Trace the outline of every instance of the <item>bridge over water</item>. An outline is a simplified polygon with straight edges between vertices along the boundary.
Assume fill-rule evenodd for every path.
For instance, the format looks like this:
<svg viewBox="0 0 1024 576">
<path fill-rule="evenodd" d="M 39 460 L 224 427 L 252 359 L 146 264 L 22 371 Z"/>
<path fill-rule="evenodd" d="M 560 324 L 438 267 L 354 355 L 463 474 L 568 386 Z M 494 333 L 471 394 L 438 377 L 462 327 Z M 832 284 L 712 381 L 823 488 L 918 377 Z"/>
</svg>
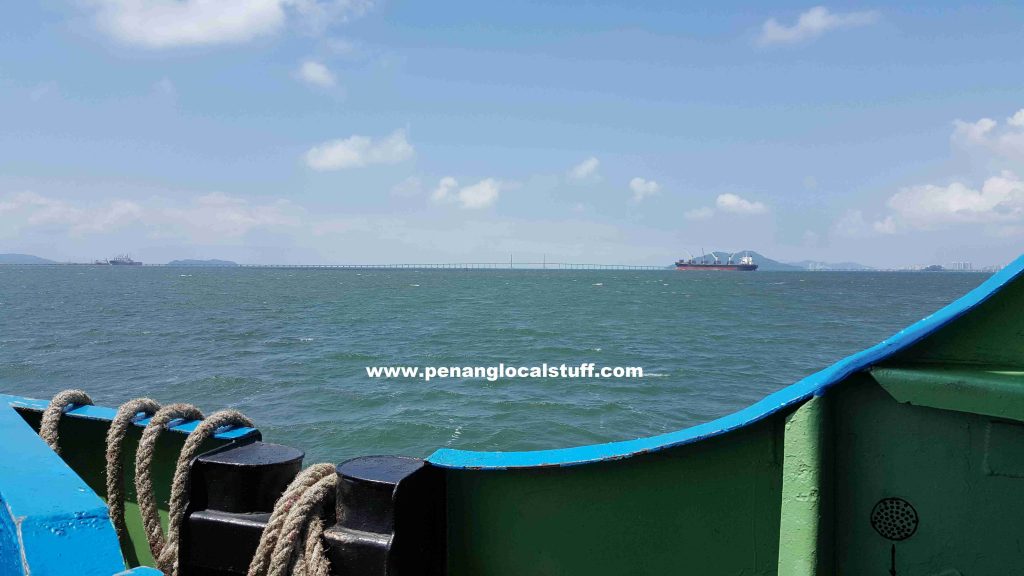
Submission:
<svg viewBox="0 0 1024 576">
<path fill-rule="evenodd" d="M 415 270 L 438 269 L 465 270 L 620 270 L 667 270 L 666 266 L 618 264 L 545 262 L 481 262 L 476 263 L 406 263 L 384 264 L 243 264 L 237 267 L 250 268 L 298 269 L 408 269 Z"/>
</svg>

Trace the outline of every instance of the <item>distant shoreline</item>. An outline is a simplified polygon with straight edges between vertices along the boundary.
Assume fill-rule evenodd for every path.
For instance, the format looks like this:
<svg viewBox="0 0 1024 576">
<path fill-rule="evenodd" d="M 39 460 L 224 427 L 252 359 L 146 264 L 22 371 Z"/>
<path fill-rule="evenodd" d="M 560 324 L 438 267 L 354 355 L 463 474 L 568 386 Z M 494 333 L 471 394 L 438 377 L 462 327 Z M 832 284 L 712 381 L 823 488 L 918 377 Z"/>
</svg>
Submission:
<svg viewBox="0 0 1024 576">
<path fill-rule="evenodd" d="M 674 267 L 643 265 L 612 264 L 562 263 L 505 263 L 443 263 L 397 264 L 244 264 L 236 263 L 214 264 L 182 264 L 178 263 L 144 264 L 133 266 L 115 266 L 99 263 L 47 262 L 45 263 L 0 263 L 3 267 L 45 267 L 68 266 L 107 268 L 221 268 L 270 269 L 315 269 L 388 270 L 510 270 L 589 271 L 606 270 L 629 271 L 674 271 Z M 787 273 L 799 272 L 888 273 L 915 273 L 992 274 L 999 269 L 994 267 L 966 270 L 943 269 L 939 270 L 926 270 L 922 268 L 858 269 L 807 269 L 767 270 L 759 272 L 764 273 L 782 272 Z M 758 272 L 749 272 L 747 274 L 757 274 Z"/>
</svg>

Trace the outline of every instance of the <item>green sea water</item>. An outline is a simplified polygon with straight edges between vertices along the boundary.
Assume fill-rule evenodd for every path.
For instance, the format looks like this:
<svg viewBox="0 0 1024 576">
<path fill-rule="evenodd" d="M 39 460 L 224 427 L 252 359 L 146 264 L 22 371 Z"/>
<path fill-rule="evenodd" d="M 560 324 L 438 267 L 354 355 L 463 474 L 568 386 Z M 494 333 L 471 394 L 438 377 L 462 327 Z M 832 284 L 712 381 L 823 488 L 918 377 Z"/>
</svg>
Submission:
<svg viewBox="0 0 1024 576">
<path fill-rule="evenodd" d="M 220 269 L 157 267 L 1 266 L 0 271 L 0 392 L 43 398 L 70 387 L 86 389 L 98 403 L 112 406 L 143 394 L 164 402 L 192 402 L 208 412 L 232 406 L 252 416 L 267 440 L 305 448 L 311 462 L 382 453 L 424 457 L 440 446 L 499 451 L 552 448 L 633 438 L 667 432 L 725 415 L 873 343 L 938 309 L 985 280 L 984 274 L 607 271 Z M 604 366 L 643 366 L 643 379 L 415 379 L 369 379 L 366 366 L 464 366 L 578 364 L 586 362 Z"/>
</svg>

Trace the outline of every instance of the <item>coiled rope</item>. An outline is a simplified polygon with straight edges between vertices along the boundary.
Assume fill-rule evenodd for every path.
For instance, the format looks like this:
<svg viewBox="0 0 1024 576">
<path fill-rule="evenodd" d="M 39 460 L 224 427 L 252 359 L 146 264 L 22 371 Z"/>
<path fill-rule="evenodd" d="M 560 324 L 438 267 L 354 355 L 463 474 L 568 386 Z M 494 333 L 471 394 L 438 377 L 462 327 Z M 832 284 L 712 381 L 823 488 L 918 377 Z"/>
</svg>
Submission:
<svg viewBox="0 0 1024 576">
<path fill-rule="evenodd" d="M 106 489 L 109 514 L 120 542 L 127 539 L 127 531 L 124 515 L 124 505 L 125 501 L 122 458 L 123 444 L 129 429 L 139 414 L 150 416 L 154 415 L 160 408 L 160 404 L 154 400 L 147 398 L 137 398 L 124 403 L 119 407 L 116 415 L 112 421 L 106 437 Z"/>
<path fill-rule="evenodd" d="M 301 472 L 291 483 L 275 504 L 274 509 L 261 537 L 258 547 L 246 576 L 328 576 L 330 568 L 322 543 L 323 524 L 321 516 L 325 506 L 334 494 L 337 481 L 334 464 L 322 463 L 313 465 Z"/>
<path fill-rule="evenodd" d="M 187 404 L 172 404 L 159 409 L 144 429 L 136 454 L 135 469 L 135 484 L 138 503 L 142 517 L 144 529 L 150 549 L 159 569 L 169 576 L 174 576 L 172 572 L 166 570 L 161 561 L 161 555 L 165 543 L 152 481 L 152 465 L 156 444 L 160 434 L 169 423 L 176 420 L 198 420 L 204 417 L 197 407 Z M 173 530 L 174 526 L 170 521 L 168 525 L 169 531 Z"/>
<path fill-rule="evenodd" d="M 138 502 L 148 543 L 158 568 L 168 576 L 177 576 L 179 539 L 187 500 L 186 483 L 190 463 L 199 454 L 200 446 L 220 429 L 229 426 L 253 427 L 253 422 L 241 413 L 233 410 L 219 411 L 204 419 L 202 412 L 190 404 L 173 404 L 162 407 L 154 399 L 138 398 L 122 404 L 112 422 L 106 437 L 106 484 L 109 513 L 119 540 L 127 537 L 124 515 L 123 465 L 121 461 L 124 440 L 130 426 L 141 415 L 150 416 L 139 443 L 135 463 L 135 484 Z M 276 503 L 248 571 L 248 576 L 329 576 L 330 566 L 323 545 L 323 512 L 334 496 L 337 480 L 333 464 L 316 464 L 301 472 L 291 483 Z M 171 486 L 167 536 L 163 533 L 152 480 L 152 462 L 160 433 L 172 423 L 181 420 L 202 420 L 187 437 L 178 458 Z M 93 405 L 92 399 L 82 390 L 66 390 L 54 396 L 41 421 L 40 435 L 49 446 L 59 453 L 59 421 L 66 409 L 73 405 Z"/>
<path fill-rule="evenodd" d="M 84 390 L 70 389 L 61 392 L 54 396 L 49 405 L 43 414 L 40 426 L 39 435 L 56 453 L 60 454 L 59 439 L 59 421 L 65 410 L 74 405 L 94 405 L 91 398 Z"/>
</svg>

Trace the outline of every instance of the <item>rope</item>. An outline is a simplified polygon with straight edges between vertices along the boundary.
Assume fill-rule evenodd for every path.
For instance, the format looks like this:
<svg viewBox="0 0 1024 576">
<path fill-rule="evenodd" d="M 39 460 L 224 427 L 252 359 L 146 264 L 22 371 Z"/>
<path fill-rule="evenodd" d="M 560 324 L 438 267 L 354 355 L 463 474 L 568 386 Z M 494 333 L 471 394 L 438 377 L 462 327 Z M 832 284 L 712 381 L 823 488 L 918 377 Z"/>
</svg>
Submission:
<svg viewBox="0 0 1024 576">
<path fill-rule="evenodd" d="M 112 421 L 106 437 L 106 484 L 109 513 L 119 539 L 128 538 L 124 515 L 123 444 L 131 425 L 140 414 L 152 415 L 142 434 L 135 458 L 135 484 L 138 502 L 148 543 L 158 568 L 168 576 L 178 576 L 178 543 L 187 500 L 187 479 L 190 463 L 199 454 L 202 444 L 225 426 L 253 426 L 252 420 L 233 409 L 217 412 L 205 419 L 199 409 L 189 404 L 173 404 L 162 407 L 154 399 L 137 398 L 123 404 Z M 301 472 L 291 483 L 276 503 L 248 571 L 248 576 L 330 576 L 330 566 L 323 544 L 323 512 L 335 494 L 337 482 L 334 464 L 315 464 Z M 186 439 L 177 461 L 170 494 L 167 536 L 163 533 L 152 480 L 152 464 L 158 439 L 162 431 L 174 420 L 202 420 Z M 92 399 L 82 390 L 66 390 L 57 394 L 43 414 L 39 435 L 59 454 L 58 430 L 61 414 L 71 405 L 92 405 Z"/>
<path fill-rule="evenodd" d="M 144 429 L 136 454 L 135 471 L 135 483 L 138 503 L 142 517 L 144 529 L 153 557 L 158 560 L 164 545 L 164 539 L 152 481 L 152 472 L 151 467 L 158 438 L 163 429 L 172 421 L 181 419 L 198 420 L 203 418 L 202 413 L 194 406 L 187 404 L 172 404 L 159 409 Z"/>
<path fill-rule="evenodd" d="M 56 394 L 43 414 L 40 426 L 39 435 L 56 453 L 60 454 L 59 439 L 59 424 L 61 417 L 66 409 L 73 405 L 93 405 L 93 401 L 87 393 L 81 390 L 69 389 Z"/>
<path fill-rule="evenodd" d="M 160 404 L 154 400 L 147 398 L 138 398 L 129 401 L 119 407 L 116 415 L 112 421 L 106 437 L 106 490 L 109 515 L 113 523 L 119 541 L 125 541 L 127 537 L 127 530 L 124 517 L 124 504 L 125 500 L 122 461 L 123 443 L 130 427 L 140 413 L 150 416 L 157 412 L 160 408 Z"/>
<path fill-rule="evenodd" d="M 337 483 L 335 468 L 333 464 L 316 464 L 301 472 L 291 483 L 275 504 L 274 509 L 261 537 L 258 547 L 246 576 L 328 576 L 331 569 L 322 544 L 323 523 L 320 517 L 325 505 L 334 494 Z"/>
<path fill-rule="evenodd" d="M 187 479 L 190 463 L 199 454 L 202 443 L 214 435 L 217 430 L 226 426 L 253 427 L 253 422 L 240 412 L 233 410 L 223 410 L 215 413 L 202 421 L 188 436 L 179 456 L 172 482 L 168 516 L 168 535 L 161 552 L 154 551 L 154 556 L 157 560 L 158 567 L 168 576 L 176 576 L 178 572 L 178 538 L 183 521 L 187 498 Z"/>
</svg>

